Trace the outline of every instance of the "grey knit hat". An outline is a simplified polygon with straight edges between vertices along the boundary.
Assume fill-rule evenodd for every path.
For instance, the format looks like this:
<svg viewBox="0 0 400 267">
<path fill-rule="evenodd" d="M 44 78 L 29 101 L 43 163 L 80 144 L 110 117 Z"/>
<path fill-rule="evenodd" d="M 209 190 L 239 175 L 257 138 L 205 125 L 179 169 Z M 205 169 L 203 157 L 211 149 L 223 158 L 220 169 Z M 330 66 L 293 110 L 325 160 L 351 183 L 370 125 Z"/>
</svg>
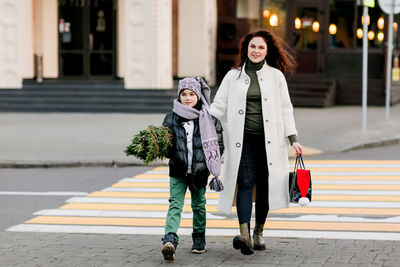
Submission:
<svg viewBox="0 0 400 267">
<path fill-rule="evenodd" d="M 179 81 L 178 90 L 178 96 L 180 95 L 181 91 L 187 89 L 191 90 L 197 95 L 198 99 L 200 99 L 202 94 L 201 93 L 201 86 L 197 79 L 193 77 L 189 77 L 191 78 L 185 78 Z"/>
</svg>

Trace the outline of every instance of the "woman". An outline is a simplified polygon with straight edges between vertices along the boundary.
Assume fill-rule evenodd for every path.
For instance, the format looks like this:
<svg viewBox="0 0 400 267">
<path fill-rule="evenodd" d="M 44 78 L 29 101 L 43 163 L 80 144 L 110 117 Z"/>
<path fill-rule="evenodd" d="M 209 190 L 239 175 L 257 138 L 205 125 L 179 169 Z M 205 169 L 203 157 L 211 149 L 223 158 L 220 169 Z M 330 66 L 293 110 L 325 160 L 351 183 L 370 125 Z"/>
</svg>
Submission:
<svg viewBox="0 0 400 267">
<path fill-rule="evenodd" d="M 229 214 L 236 195 L 236 204 L 240 230 L 240 234 L 233 239 L 233 245 L 235 249 L 240 249 L 244 255 L 254 254 L 253 248 L 258 251 L 266 248 L 262 235 L 265 221 L 269 210 L 287 208 L 289 199 L 288 184 L 289 168 L 285 137 L 288 138 L 297 155 L 302 154 L 303 148 L 296 140 L 297 133 L 294 120 L 292 107 L 284 74 L 286 70 L 293 71 L 295 64 L 293 59 L 287 51 L 279 44 L 278 39 L 269 32 L 264 30 L 260 30 L 246 35 L 241 41 L 238 64 L 226 74 L 218 90 L 210 110 L 211 114 L 220 119 L 224 123 L 225 137 L 224 184 L 225 190 L 221 193 L 218 205 L 219 212 Z M 254 186 L 256 222 L 253 233 L 253 247 L 251 242 L 250 229 L 250 223 Z"/>
</svg>

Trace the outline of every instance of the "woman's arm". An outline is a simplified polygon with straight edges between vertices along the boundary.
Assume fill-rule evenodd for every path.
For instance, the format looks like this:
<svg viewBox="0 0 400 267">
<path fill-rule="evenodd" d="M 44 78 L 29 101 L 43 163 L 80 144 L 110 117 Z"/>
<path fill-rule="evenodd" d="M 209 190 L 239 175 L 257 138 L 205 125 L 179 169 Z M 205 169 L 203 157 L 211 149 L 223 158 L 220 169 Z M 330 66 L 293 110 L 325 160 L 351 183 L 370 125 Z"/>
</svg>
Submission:
<svg viewBox="0 0 400 267">
<path fill-rule="evenodd" d="M 226 122 L 227 116 L 228 99 L 229 81 L 229 72 L 228 72 L 223 79 L 214 98 L 214 100 L 210 107 L 210 113 L 214 116 L 216 117 L 223 122 Z"/>
<path fill-rule="evenodd" d="M 297 140 L 297 131 L 295 125 L 294 117 L 293 112 L 293 107 L 291 102 L 289 93 L 286 80 L 282 73 L 280 89 L 281 101 L 282 117 L 284 124 L 284 128 L 285 136 L 288 136 L 289 140 L 297 155 L 303 154 L 303 148 Z"/>
<path fill-rule="evenodd" d="M 293 113 L 293 107 L 290 98 L 287 85 L 286 80 L 284 76 L 281 72 L 279 72 L 280 78 L 280 86 L 281 108 L 282 119 L 284 124 L 284 134 L 288 137 L 292 135 L 297 135 Z"/>
</svg>

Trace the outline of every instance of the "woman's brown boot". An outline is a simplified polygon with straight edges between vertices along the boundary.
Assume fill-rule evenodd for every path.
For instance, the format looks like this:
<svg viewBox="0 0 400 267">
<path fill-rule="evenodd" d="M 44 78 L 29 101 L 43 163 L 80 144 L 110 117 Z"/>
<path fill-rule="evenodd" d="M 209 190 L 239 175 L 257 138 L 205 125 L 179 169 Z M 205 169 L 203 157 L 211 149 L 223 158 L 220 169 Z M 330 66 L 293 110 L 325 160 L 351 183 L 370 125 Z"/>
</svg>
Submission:
<svg viewBox="0 0 400 267">
<path fill-rule="evenodd" d="M 254 250 L 265 250 L 265 242 L 262 237 L 263 233 L 264 224 L 257 224 L 257 222 L 253 231 L 253 246 Z"/>
<path fill-rule="evenodd" d="M 247 223 L 242 223 L 244 224 L 240 224 L 240 235 L 235 236 L 233 240 L 233 246 L 236 250 L 240 249 L 242 254 L 246 255 L 250 255 L 254 253 L 252 246 L 251 237 L 249 231 L 249 224 Z"/>
</svg>

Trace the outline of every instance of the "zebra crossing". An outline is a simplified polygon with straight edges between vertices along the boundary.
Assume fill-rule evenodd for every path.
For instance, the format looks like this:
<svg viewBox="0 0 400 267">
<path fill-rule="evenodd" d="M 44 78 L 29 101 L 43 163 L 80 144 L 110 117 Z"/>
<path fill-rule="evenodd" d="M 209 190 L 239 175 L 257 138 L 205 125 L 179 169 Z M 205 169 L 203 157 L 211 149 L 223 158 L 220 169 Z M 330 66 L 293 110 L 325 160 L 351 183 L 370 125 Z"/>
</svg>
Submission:
<svg viewBox="0 0 400 267">
<path fill-rule="evenodd" d="M 400 161 L 358 160 L 307 160 L 307 166 L 312 172 L 313 193 L 312 202 L 306 207 L 295 206 L 270 212 L 264 231 L 264 236 L 360 239 L 391 240 L 400 240 Z M 109 187 L 102 190 L 93 192 L 85 196 L 77 196 L 69 198 L 64 205 L 56 209 L 41 210 L 34 213 L 34 217 L 21 224 L 11 227 L 6 231 L 33 232 L 92 233 L 113 234 L 163 234 L 166 215 L 168 208 L 169 186 L 168 167 L 158 167 L 134 177 L 123 178 Z M 207 191 L 207 235 L 236 235 L 238 231 L 238 224 L 235 207 L 232 208 L 232 215 L 227 216 L 218 213 L 217 206 L 219 193 Z M 178 234 L 184 235 L 192 232 L 192 216 L 190 204 L 190 192 L 185 199 L 181 224 Z"/>
</svg>

